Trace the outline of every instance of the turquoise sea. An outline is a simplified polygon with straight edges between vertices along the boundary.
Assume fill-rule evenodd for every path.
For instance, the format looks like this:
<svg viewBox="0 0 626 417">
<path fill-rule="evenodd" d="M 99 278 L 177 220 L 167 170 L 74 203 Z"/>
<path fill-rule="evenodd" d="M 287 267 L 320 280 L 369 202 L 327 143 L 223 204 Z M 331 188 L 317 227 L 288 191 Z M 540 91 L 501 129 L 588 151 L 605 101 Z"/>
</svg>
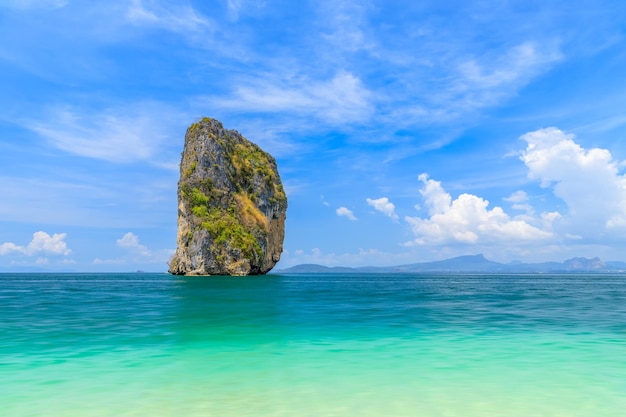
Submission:
<svg viewBox="0 0 626 417">
<path fill-rule="evenodd" d="M 245 278 L 183 278 L 160 274 L 0 274 L 0 415 L 4 417 L 249 416 L 356 416 L 611 417 L 626 416 L 626 275 L 349 275 L 333 274 L 273 275 Z"/>
</svg>

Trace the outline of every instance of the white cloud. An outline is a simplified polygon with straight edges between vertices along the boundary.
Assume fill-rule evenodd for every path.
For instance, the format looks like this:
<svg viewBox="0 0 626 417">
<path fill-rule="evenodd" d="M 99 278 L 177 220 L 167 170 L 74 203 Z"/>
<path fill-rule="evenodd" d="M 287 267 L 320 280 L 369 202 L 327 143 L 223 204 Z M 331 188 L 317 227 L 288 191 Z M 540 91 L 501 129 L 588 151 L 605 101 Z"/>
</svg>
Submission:
<svg viewBox="0 0 626 417">
<path fill-rule="evenodd" d="M 115 258 L 104 259 L 102 258 L 95 258 L 92 262 L 93 264 L 104 265 L 157 264 L 166 265 L 167 262 L 176 251 L 172 249 L 167 249 L 151 250 L 146 246 L 141 244 L 138 236 L 131 232 L 127 232 L 122 238 L 116 240 L 117 246 L 126 250 L 128 254 Z"/>
<path fill-rule="evenodd" d="M 240 0 L 227 0 L 227 4 L 229 16 L 232 18 L 230 19 L 237 20 L 239 17 L 239 13 L 241 6 L 242 1 Z"/>
<path fill-rule="evenodd" d="M 508 197 L 503 199 L 505 200 L 504 201 L 515 203 L 523 203 L 528 201 L 528 196 L 526 192 L 522 190 L 518 190 L 513 193 Z"/>
<path fill-rule="evenodd" d="M 368 25 L 367 13 L 369 6 L 368 2 L 361 1 L 343 0 L 344 1 L 322 2 L 318 3 L 322 17 L 320 20 L 323 25 L 321 38 L 327 41 L 331 46 L 326 50 L 331 56 L 339 52 L 352 52 L 364 49 L 372 48 L 374 43 L 367 37 L 365 29 Z"/>
<path fill-rule="evenodd" d="M 521 190 L 518 190 L 510 195 L 510 196 L 503 199 L 504 201 L 512 203 L 512 208 L 516 210 L 521 210 L 526 212 L 528 216 L 534 216 L 535 212 L 534 208 L 528 203 L 529 198 L 526 192 Z"/>
<path fill-rule="evenodd" d="M 423 173 L 418 176 L 418 178 L 424 185 L 420 192 L 426 204 L 431 215 L 442 213 L 449 209 L 452 200 L 450 194 L 446 193 L 441 186 L 440 182 L 429 179 L 427 174 Z"/>
<path fill-rule="evenodd" d="M 66 233 L 54 234 L 51 236 L 43 231 L 39 231 L 33 234 L 33 239 L 27 246 L 25 252 L 28 255 L 33 255 L 39 253 L 44 253 L 52 255 L 69 255 L 72 251 L 68 248 L 66 243 L 64 240 L 67 235 Z"/>
<path fill-rule="evenodd" d="M 622 239 L 626 224 L 626 176 L 619 171 L 624 165 L 614 159 L 607 149 L 591 148 L 587 149 L 575 142 L 575 137 L 552 127 L 527 133 L 520 137 L 528 143 L 520 158 L 528 169 L 528 177 L 539 182 L 542 187 L 552 190 L 555 196 L 565 203 L 566 209 L 537 212 L 532 204 L 533 199 L 526 191 L 518 190 L 502 200 L 511 204 L 512 209 L 523 211 L 519 214 L 509 215 L 502 207 L 490 207 L 488 201 L 478 196 L 466 193 L 454 198 L 444 190 L 441 183 L 431 179 L 425 174 L 420 175 L 422 202 L 421 206 L 429 213 L 424 217 L 406 217 L 416 238 L 405 245 L 431 245 L 439 248 L 469 245 L 502 258 L 516 253 L 523 257 L 531 256 L 529 244 L 533 244 L 533 253 L 548 257 L 557 253 L 574 256 L 581 251 L 589 252 L 590 248 L 604 247 L 606 256 L 611 252 L 610 243 Z M 546 205 L 545 197 L 536 202 Z"/>
<path fill-rule="evenodd" d="M 239 19 L 240 12 L 243 6 L 243 0 L 227 0 L 227 7 L 229 18 L 235 21 Z"/>
<path fill-rule="evenodd" d="M 44 121 L 28 121 L 24 123 L 24 127 L 33 130 L 54 146 L 64 151 L 86 157 L 101 159 L 113 162 L 126 163 L 138 160 L 149 160 L 157 155 L 168 138 L 167 132 L 173 128 L 167 125 L 171 118 L 164 115 L 171 114 L 169 110 L 164 108 L 160 105 L 149 103 L 139 103 L 129 108 L 110 109 L 97 112 L 82 112 L 68 108 L 57 108 L 52 110 Z"/>
<path fill-rule="evenodd" d="M 118 246 L 123 248 L 128 249 L 142 256 L 147 256 L 147 257 L 152 255 L 151 251 L 145 246 L 139 243 L 139 238 L 131 232 L 127 232 L 122 238 L 117 240 L 116 242 Z"/>
<path fill-rule="evenodd" d="M 430 218 L 411 217 L 407 216 L 405 220 L 410 224 L 416 237 L 410 244 L 434 244 L 459 243 L 473 244 L 482 243 L 509 242 L 545 240 L 551 237 L 552 233 L 538 228 L 521 219 L 512 219 L 499 207 L 488 210 L 489 202 L 477 196 L 465 193 L 452 200 L 451 196 L 443 188 L 440 182 L 429 179 L 425 173 L 418 177 L 424 183 L 421 192 L 425 206 L 429 209 Z"/>
<path fill-rule="evenodd" d="M 537 67 L 541 67 L 550 62 L 561 58 L 561 54 L 550 51 L 541 51 L 537 45 L 527 42 L 512 48 L 502 57 L 497 60 L 498 65 L 486 69 L 473 60 L 467 61 L 462 64 L 460 68 L 465 83 L 478 90 L 486 90 L 495 88 L 499 88 L 506 85 L 524 82 L 537 71 Z"/>
<path fill-rule="evenodd" d="M 433 79 L 433 85 L 437 85 L 435 91 L 428 91 L 429 95 L 409 111 L 412 117 L 427 122 L 437 121 L 447 123 L 451 120 L 468 116 L 481 109 L 497 105 L 514 95 L 534 78 L 544 72 L 561 59 L 562 55 L 551 41 L 540 45 L 525 41 L 505 51 L 495 49 L 493 53 L 469 56 L 461 51 L 455 54 L 444 53 L 443 57 L 452 56 L 451 61 L 446 61 L 447 58 L 430 57 L 445 76 Z"/>
<path fill-rule="evenodd" d="M 371 206 L 376 210 L 384 214 L 389 217 L 394 221 L 398 221 L 398 217 L 395 211 L 395 205 L 389 201 L 387 197 L 383 197 L 376 199 L 366 198 L 367 204 Z"/>
<path fill-rule="evenodd" d="M 0 245 L 0 255 L 5 255 L 14 252 L 22 252 L 23 248 L 11 242 L 7 242 Z"/>
<path fill-rule="evenodd" d="M 131 0 L 131 4 L 127 12 L 127 19 L 132 23 L 139 25 L 149 25 L 174 32 L 195 36 L 208 30 L 213 31 L 213 24 L 208 18 L 202 15 L 189 6 L 172 7 L 171 4 L 163 5 L 156 1 L 147 1 L 148 7 L 143 0 Z"/>
<path fill-rule="evenodd" d="M 314 81 L 304 78 L 284 80 L 275 80 L 273 75 L 269 73 L 267 77 L 245 81 L 235 91 L 233 97 L 225 99 L 210 98 L 220 108 L 232 109 L 237 111 L 274 112 L 286 112 L 309 115 L 314 114 L 319 118 L 330 123 L 344 123 L 363 120 L 372 113 L 373 107 L 370 101 L 371 93 L 362 83 L 360 79 L 351 73 L 344 71 L 339 71 L 332 79 L 323 81 Z"/>
<path fill-rule="evenodd" d="M 33 239 L 25 246 L 21 246 L 11 242 L 7 242 L 0 245 L 0 255 L 4 255 L 12 253 L 21 253 L 28 256 L 34 256 L 43 254 L 50 255 L 60 255 L 67 256 L 72 252 L 67 246 L 66 242 L 64 240 L 67 235 L 66 233 L 54 234 L 51 237 L 48 233 L 41 231 L 33 233 Z"/>
<path fill-rule="evenodd" d="M 551 127 L 527 133 L 520 138 L 529 143 L 521 158 L 528 168 L 528 178 L 539 180 L 542 187 L 552 189 L 555 195 L 567 204 L 567 212 L 559 222 L 571 234 L 590 238 L 603 236 L 614 229 L 624 230 L 626 226 L 626 176 L 619 174 L 619 165 L 608 150 L 598 148 L 586 149 L 574 142 L 574 135 L 565 133 L 555 127 Z"/>
<path fill-rule="evenodd" d="M 354 215 L 352 211 L 345 207 L 338 207 L 340 208 L 336 209 L 336 213 L 338 216 L 342 216 L 346 217 L 350 220 L 352 221 L 356 221 L 357 219 Z"/>
</svg>

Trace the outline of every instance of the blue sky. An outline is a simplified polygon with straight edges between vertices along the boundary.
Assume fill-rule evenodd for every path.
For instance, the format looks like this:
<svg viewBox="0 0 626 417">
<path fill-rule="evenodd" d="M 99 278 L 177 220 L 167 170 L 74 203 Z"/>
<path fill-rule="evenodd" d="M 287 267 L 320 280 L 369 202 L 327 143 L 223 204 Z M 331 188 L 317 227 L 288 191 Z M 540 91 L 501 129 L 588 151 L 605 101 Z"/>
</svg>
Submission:
<svg viewBox="0 0 626 417">
<path fill-rule="evenodd" d="M 478 253 L 498 262 L 562 260 L 577 256 L 626 261 L 626 41 L 626 5 L 616 1 L 350 1 L 222 0 L 218 1 L 110 0 L 105 2 L 64 0 L 1 0 L 0 9 L 0 269 L 29 268 L 82 271 L 164 271 L 176 244 L 176 184 L 185 128 L 203 116 L 217 118 L 276 156 L 289 201 L 285 249 L 278 268 L 303 263 L 356 266 L 404 264 Z"/>
</svg>

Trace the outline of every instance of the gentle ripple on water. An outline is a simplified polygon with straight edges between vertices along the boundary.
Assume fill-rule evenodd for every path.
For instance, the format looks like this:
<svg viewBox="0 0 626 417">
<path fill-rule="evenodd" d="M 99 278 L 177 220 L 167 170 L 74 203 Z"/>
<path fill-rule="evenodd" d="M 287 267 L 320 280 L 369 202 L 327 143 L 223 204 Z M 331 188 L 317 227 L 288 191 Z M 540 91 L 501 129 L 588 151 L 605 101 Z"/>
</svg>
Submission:
<svg viewBox="0 0 626 417">
<path fill-rule="evenodd" d="M 626 407 L 626 276 L 620 275 L 292 275 L 243 278 L 184 278 L 155 274 L 0 274 L 0 401 L 3 417 L 56 416 L 249 416 L 492 416 L 618 416 Z"/>
</svg>

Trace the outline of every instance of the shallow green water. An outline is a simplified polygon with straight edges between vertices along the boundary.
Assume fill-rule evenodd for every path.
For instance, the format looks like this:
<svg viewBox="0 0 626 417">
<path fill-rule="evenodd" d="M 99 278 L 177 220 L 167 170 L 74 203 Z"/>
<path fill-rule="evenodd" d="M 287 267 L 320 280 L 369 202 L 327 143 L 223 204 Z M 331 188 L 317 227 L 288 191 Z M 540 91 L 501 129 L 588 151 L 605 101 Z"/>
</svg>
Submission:
<svg viewBox="0 0 626 417">
<path fill-rule="evenodd" d="M 623 415 L 626 405 L 626 276 L 579 276 L 290 275 L 247 278 L 201 278 L 187 279 L 155 274 L 31 274 L 0 274 L 0 415 L 5 417 L 182 416 L 475 416 L 497 417 L 566 416 L 612 417 Z"/>
</svg>

